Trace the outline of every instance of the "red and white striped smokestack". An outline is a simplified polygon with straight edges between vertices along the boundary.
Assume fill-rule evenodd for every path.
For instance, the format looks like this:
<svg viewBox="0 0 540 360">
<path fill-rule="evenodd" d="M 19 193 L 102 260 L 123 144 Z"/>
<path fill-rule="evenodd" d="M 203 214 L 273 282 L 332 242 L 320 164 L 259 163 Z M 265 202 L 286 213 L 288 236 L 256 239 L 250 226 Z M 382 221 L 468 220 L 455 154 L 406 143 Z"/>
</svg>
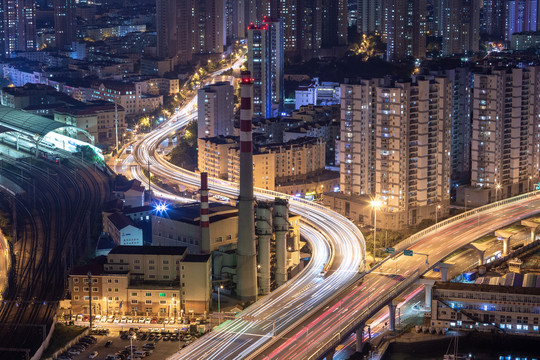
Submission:
<svg viewBox="0 0 540 360">
<path fill-rule="evenodd" d="M 200 174 L 201 183 L 200 196 L 200 221 L 201 243 L 201 250 L 204 252 L 210 252 L 210 245 L 209 222 L 209 213 L 208 190 L 208 173 L 204 172 Z"/>
<path fill-rule="evenodd" d="M 256 300 L 258 292 L 257 283 L 257 269 L 255 235 L 254 216 L 252 143 L 252 91 L 253 83 L 250 72 L 242 72 L 241 76 L 240 91 L 241 98 L 240 117 L 240 183 L 238 209 L 238 234 L 237 257 L 237 286 L 236 291 L 238 296 L 244 301 Z"/>
</svg>

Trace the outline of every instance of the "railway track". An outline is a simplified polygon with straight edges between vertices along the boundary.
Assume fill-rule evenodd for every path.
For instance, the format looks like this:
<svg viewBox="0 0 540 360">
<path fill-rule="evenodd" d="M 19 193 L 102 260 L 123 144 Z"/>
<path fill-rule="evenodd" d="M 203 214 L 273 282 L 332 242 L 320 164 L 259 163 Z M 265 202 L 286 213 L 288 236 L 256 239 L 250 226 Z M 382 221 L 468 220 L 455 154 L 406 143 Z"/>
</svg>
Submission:
<svg viewBox="0 0 540 360">
<path fill-rule="evenodd" d="M 33 353 L 40 345 L 52 323 L 57 310 L 58 302 L 64 295 L 67 274 L 74 265 L 84 249 L 88 249 L 90 245 L 91 224 L 100 217 L 101 205 L 109 196 L 108 179 L 106 175 L 74 158 L 69 160 L 69 166 L 57 165 L 41 160 L 32 159 L 16 160 L 3 157 L 2 175 L 15 182 L 26 190 L 26 199 L 15 197 L 12 200 L 16 207 L 19 231 L 13 245 L 14 255 L 10 285 L 0 306 L 0 348 L 10 348 L 29 349 L 29 354 Z M 0 359 L 18 359 L 26 357 L 24 351 L 0 351 Z"/>
</svg>

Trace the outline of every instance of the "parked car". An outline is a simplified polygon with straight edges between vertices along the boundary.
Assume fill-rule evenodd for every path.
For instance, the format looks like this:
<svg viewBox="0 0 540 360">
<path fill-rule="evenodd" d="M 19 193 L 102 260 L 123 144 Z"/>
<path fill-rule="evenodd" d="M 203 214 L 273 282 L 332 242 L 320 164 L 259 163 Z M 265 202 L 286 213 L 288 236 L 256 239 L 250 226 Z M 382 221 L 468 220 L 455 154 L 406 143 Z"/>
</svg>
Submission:
<svg viewBox="0 0 540 360">
<path fill-rule="evenodd" d="M 96 351 L 92 352 L 89 356 L 89 359 L 93 359 L 97 357 L 98 356 L 98 352 Z"/>
<path fill-rule="evenodd" d="M 105 347 L 110 347 L 112 345 L 112 341 L 110 340 L 109 340 L 105 343 Z"/>
</svg>

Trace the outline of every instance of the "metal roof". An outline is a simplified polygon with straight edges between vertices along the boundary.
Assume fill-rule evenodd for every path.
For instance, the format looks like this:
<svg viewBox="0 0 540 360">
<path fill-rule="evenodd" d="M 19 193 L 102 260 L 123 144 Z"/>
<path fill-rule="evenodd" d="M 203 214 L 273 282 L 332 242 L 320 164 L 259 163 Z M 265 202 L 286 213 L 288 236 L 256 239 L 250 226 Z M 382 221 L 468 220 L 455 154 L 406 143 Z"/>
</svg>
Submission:
<svg viewBox="0 0 540 360">
<path fill-rule="evenodd" d="M 69 125 L 40 116 L 4 106 L 0 105 L 0 132 L 16 131 L 37 138 L 36 140 L 40 139 L 48 133 L 62 127 L 74 127 Z"/>
</svg>

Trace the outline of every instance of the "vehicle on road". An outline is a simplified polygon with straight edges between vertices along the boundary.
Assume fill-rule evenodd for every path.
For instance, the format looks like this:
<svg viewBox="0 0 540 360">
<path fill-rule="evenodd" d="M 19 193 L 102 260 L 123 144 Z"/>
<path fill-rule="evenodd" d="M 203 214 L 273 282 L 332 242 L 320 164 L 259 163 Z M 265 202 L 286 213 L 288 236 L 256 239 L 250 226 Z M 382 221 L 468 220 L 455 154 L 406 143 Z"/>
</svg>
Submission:
<svg viewBox="0 0 540 360">
<path fill-rule="evenodd" d="M 97 357 L 98 356 L 98 352 L 96 351 L 92 352 L 89 356 L 89 359 L 93 359 Z"/>
</svg>

